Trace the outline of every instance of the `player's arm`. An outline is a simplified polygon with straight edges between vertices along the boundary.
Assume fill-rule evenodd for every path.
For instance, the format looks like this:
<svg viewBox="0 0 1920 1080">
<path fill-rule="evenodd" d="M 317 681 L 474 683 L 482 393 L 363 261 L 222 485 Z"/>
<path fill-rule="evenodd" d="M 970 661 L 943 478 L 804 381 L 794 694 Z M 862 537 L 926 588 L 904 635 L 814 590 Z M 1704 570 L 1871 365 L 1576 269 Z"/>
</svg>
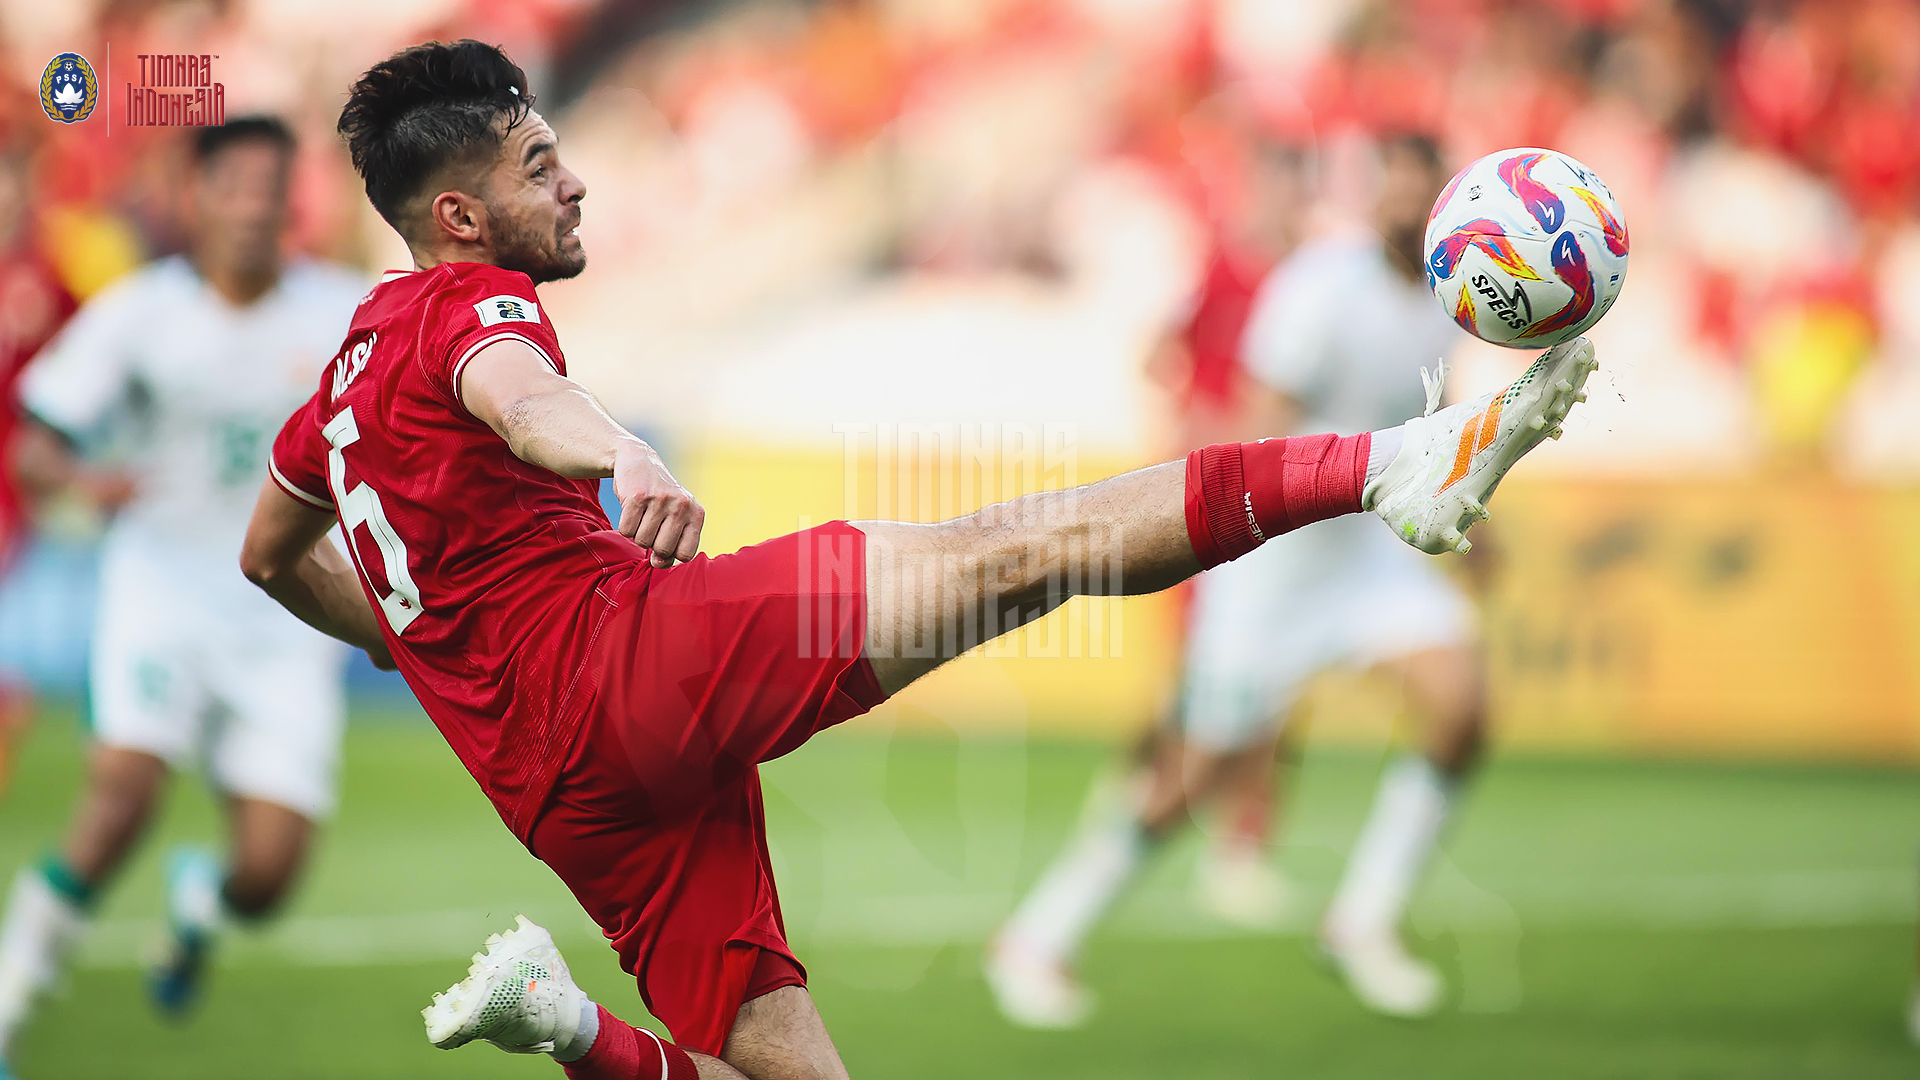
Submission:
<svg viewBox="0 0 1920 1080">
<path fill-rule="evenodd" d="M 124 504 L 135 494 L 135 485 L 131 478 L 120 471 L 95 467 L 88 463 L 65 434 L 28 413 L 16 433 L 10 457 L 13 475 L 30 502 L 39 505 L 62 493 L 75 493 L 102 512 L 112 512 Z"/>
<path fill-rule="evenodd" d="M 519 338 L 504 338 L 486 346 L 466 362 L 459 375 L 457 389 L 465 408 L 504 439 L 516 457 L 569 478 L 612 478 L 622 508 L 618 529 L 650 552 L 655 567 L 692 559 L 698 552 L 705 510 L 671 475 L 653 448 L 618 424 L 582 385 L 556 372 L 539 352 Z"/>
<path fill-rule="evenodd" d="M 245 576 L 298 618 L 326 634 L 365 650 L 377 666 L 390 671 L 394 665 L 373 609 L 349 560 L 324 536 L 336 521 L 333 513 L 297 501 L 269 478 L 264 484 L 246 533 L 239 561 Z"/>
</svg>

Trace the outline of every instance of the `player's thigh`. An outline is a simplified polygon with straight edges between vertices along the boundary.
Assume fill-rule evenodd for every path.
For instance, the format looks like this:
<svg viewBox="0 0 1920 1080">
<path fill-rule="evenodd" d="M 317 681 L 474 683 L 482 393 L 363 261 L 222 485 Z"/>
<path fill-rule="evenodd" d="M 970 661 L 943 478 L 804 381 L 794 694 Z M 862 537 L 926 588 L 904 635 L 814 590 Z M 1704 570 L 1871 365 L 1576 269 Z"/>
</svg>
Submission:
<svg viewBox="0 0 1920 1080">
<path fill-rule="evenodd" d="M 227 806 L 230 839 L 226 898 L 241 916 L 256 917 L 269 913 L 287 895 L 305 865 L 315 826 L 313 820 L 300 811 L 276 802 L 244 797 L 228 797 Z"/>
<path fill-rule="evenodd" d="M 1368 577 L 1354 586 L 1341 608 L 1339 621 L 1345 662 L 1359 668 L 1383 668 L 1400 682 L 1416 712 L 1449 718 L 1476 712 L 1484 694 L 1484 679 L 1474 606 L 1464 591 L 1431 560 L 1416 556 L 1410 560 L 1397 551 L 1385 553 L 1367 569 Z"/>
<path fill-rule="evenodd" d="M 1179 716 L 1182 735 L 1190 748 L 1223 757 L 1270 742 L 1309 679 L 1330 662 L 1326 598 L 1288 564 L 1291 552 L 1285 547 L 1269 552 L 1265 547 L 1197 578 L 1181 679 Z"/>
<path fill-rule="evenodd" d="M 804 980 L 804 972 L 785 941 L 766 833 L 758 774 L 752 770 L 697 792 L 690 784 L 662 790 L 646 779 L 652 764 L 631 762 L 619 733 L 620 717 L 595 714 L 590 719 L 528 841 L 531 851 L 559 876 L 618 953 L 622 969 L 634 976 L 646 1006 L 688 1050 L 719 1057 L 741 1005 L 758 991 Z M 777 954 L 781 963 L 762 962 L 767 953 Z"/>
<path fill-rule="evenodd" d="M 967 649 L 994 639 L 1049 612 L 1074 590 L 1056 578 L 1068 566 L 1063 538 L 1008 517 L 971 515 L 935 524 L 865 521 L 854 523 L 866 536 L 866 651 L 880 685 L 889 696 Z"/>
<path fill-rule="evenodd" d="M 1154 762 L 1140 814 L 1142 823 L 1149 831 L 1160 833 L 1179 825 L 1189 814 L 1213 803 L 1220 793 L 1222 779 L 1248 754 L 1263 753 L 1267 743 L 1257 740 L 1240 749 L 1219 750 L 1197 745 L 1177 735 L 1164 741 Z"/>
<path fill-rule="evenodd" d="M 335 808 L 337 773 L 345 724 L 344 673 L 345 653 L 339 645 L 295 626 L 260 627 L 256 642 L 229 641 L 209 654 L 209 680 L 218 711 L 208 730 L 207 767 L 212 786 L 231 798 L 255 800 L 287 808 L 312 822 L 327 819 Z"/>
<path fill-rule="evenodd" d="M 955 654 L 950 648 L 942 648 L 940 627 L 958 625 L 969 590 L 961 589 L 957 556 L 948 557 L 950 525 L 865 521 L 856 523 L 866 537 L 865 590 L 868 617 L 863 644 L 879 684 L 890 695 L 928 673 Z"/>
<path fill-rule="evenodd" d="M 742 1004 L 726 1043 L 722 1059 L 754 1080 L 847 1080 L 847 1070 L 806 987 L 786 986 Z"/>
<path fill-rule="evenodd" d="M 101 745 L 145 753 L 176 767 L 189 763 L 197 750 L 210 700 L 202 660 L 192 634 L 185 632 L 179 612 L 137 594 L 108 599 L 96 613 L 96 630 L 90 653 L 88 719 L 92 735 Z"/>
<path fill-rule="evenodd" d="M 1384 665 L 1404 688 L 1417 742 L 1432 762 L 1444 769 L 1457 772 L 1471 767 L 1485 744 L 1487 717 L 1484 657 L 1478 648 L 1463 644 L 1433 646 L 1390 661 Z"/>
<path fill-rule="evenodd" d="M 708 783 L 702 767 L 712 764 L 716 783 L 745 766 L 782 756 L 825 727 L 866 711 L 883 699 L 865 655 L 864 536 L 846 523 L 831 523 L 722 555 L 651 573 L 644 590 L 603 629 L 596 647 L 602 672 L 598 707 L 625 715 L 629 756 L 637 763 L 659 762 L 663 784 L 679 779 Z"/>
<path fill-rule="evenodd" d="M 1343 630 L 1350 664 L 1382 670 L 1404 690 L 1417 740 L 1440 764 L 1466 766 L 1484 738 L 1486 711 L 1485 667 L 1473 607 L 1464 590 L 1428 561 L 1404 562 L 1384 559 L 1378 574 L 1347 610 Z"/>
</svg>

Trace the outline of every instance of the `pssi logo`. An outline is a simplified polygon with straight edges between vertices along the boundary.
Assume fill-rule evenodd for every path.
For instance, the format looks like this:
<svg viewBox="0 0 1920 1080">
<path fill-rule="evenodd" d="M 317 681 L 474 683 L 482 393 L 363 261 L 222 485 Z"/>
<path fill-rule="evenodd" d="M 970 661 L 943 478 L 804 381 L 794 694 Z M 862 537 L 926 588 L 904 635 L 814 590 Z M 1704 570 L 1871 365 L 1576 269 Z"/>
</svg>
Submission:
<svg viewBox="0 0 1920 1080">
<path fill-rule="evenodd" d="M 1511 294 L 1502 293 L 1497 283 L 1486 274 L 1475 274 L 1471 279 L 1471 286 L 1486 299 L 1486 304 L 1509 328 L 1517 331 L 1526 329 L 1533 322 L 1530 300 L 1518 282 L 1514 284 Z"/>
<path fill-rule="evenodd" d="M 95 73 L 89 62 L 81 54 L 68 52 L 57 55 L 45 67 L 40 83 L 40 100 L 45 114 L 57 123 L 70 124 L 85 120 L 93 113 L 98 101 L 99 84 Z"/>
</svg>

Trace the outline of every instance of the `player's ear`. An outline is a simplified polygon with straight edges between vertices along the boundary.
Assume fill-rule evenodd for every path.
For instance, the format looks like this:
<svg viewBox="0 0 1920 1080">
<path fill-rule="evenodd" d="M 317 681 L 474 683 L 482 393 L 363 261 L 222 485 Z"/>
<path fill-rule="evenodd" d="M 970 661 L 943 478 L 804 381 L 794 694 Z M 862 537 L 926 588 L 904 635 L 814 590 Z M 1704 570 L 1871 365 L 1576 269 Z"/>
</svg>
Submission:
<svg viewBox="0 0 1920 1080">
<path fill-rule="evenodd" d="M 480 217 L 484 212 L 479 200 L 458 191 L 443 191 L 432 199 L 429 210 L 433 224 L 438 231 L 454 239 L 467 243 L 478 243 L 481 239 L 482 229 Z"/>
</svg>

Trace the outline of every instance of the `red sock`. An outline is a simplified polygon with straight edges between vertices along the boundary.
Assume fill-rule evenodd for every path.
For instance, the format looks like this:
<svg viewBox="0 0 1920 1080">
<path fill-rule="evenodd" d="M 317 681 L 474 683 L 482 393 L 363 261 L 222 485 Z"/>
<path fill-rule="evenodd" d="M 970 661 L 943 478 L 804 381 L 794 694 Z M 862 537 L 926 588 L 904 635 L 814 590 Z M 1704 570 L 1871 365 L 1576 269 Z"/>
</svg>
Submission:
<svg viewBox="0 0 1920 1080">
<path fill-rule="evenodd" d="M 564 1065 L 565 1074 L 572 1080 L 697 1080 L 697 1067 L 686 1051 L 650 1032 L 625 1023 L 599 1005 L 599 1030 L 592 1047 L 582 1059 Z"/>
<path fill-rule="evenodd" d="M 1191 453 L 1187 458 L 1186 513 L 1190 542 L 1204 569 L 1246 554 L 1268 539 L 1319 520 L 1360 511 L 1372 433 L 1346 437 L 1323 434 L 1206 446 Z"/>
</svg>

